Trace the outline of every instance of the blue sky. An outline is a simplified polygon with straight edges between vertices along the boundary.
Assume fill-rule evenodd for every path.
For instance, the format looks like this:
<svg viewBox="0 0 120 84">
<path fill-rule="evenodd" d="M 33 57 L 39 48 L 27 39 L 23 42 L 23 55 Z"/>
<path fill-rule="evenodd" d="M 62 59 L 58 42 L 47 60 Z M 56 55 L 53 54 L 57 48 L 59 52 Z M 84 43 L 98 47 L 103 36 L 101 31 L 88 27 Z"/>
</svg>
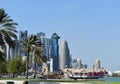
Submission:
<svg viewBox="0 0 120 84">
<path fill-rule="evenodd" d="M 120 55 L 120 4 L 120 0 L 33 0 L 1 0 L 0 3 L 0 8 L 4 8 L 9 15 L 10 15 L 13 20 L 19 24 L 17 27 L 18 30 L 28 30 L 30 34 L 33 33 L 41 32 L 45 32 L 46 33 L 46 37 L 51 37 L 52 33 L 57 32 L 60 37 L 61 37 L 60 42 L 63 40 L 67 40 L 69 45 L 70 50 L 73 57 L 74 58 L 80 58 L 84 64 L 88 64 L 89 67 L 93 67 L 92 66 L 97 58 L 101 60 L 103 66 L 113 71 L 116 70 L 120 70 L 120 61 L 119 63 Z"/>
</svg>

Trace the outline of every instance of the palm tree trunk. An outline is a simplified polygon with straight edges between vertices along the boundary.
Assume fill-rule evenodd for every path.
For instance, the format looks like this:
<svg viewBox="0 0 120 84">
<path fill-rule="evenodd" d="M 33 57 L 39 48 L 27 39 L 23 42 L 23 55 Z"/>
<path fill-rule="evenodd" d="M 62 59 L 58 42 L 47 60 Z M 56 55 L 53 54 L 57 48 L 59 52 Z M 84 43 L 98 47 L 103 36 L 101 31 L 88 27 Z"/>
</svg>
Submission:
<svg viewBox="0 0 120 84">
<path fill-rule="evenodd" d="M 28 71 L 29 59 L 29 51 L 27 56 L 26 63 L 26 79 L 28 79 Z"/>
<path fill-rule="evenodd" d="M 35 70 L 34 75 L 34 80 L 36 77 L 36 65 L 37 65 L 35 61 L 34 66 Z"/>
<path fill-rule="evenodd" d="M 8 52 L 8 61 L 10 58 L 10 47 L 9 45 Z"/>
</svg>

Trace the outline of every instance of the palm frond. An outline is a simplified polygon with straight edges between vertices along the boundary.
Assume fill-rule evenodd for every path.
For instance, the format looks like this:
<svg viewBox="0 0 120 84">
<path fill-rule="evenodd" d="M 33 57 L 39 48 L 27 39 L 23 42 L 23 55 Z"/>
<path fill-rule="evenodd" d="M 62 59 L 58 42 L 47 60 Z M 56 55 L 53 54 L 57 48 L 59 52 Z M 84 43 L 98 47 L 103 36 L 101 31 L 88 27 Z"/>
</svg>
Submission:
<svg viewBox="0 0 120 84">
<path fill-rule="evenodd" d="M 42 63 L 47 61 L 47 57 L 43 54 L 43 51 L 41 47 L 35 46 L 33 55 L 34 57 L 34 62 L 41 64 L 42 64 Z"/>
<path fill-rule="evenodd" d="M 0 22 L 4 21 L 3 20 L 8 14 L 5 13 L 4 9 L 0 9 Z"/>
<path fill-rule="evenodd" d="M 8 14 L 6 14 L 5 10 L 1 8 L 0 9 L 0 46 L 4 46 L 6 42 L 10 47 L 14 47 L 13 48 L 15 47 L 15 42 L 14 44 L 13 39 L 17 39 L 17 37 L 15 33 L 17 32 L 16 29 L 16 27 L 18 24 L 12 21 L 14 20 L 10 19 L 10 15 L 9 17 Z M 3 55 L 0 55 L 0 60 L 1 58 L 3 60 L 1 57 Z"/>
<path fill-rule="evenodd" d="M 6 45 L 5 44 L 5 42 L 4 42 L 2 34 L 0 32 L 0 46 Z"/>
<path fill-rule="evenodd" d="M 6 28 L 6 30 L 11 31 L 17 33 L 17 31 L 15 27 L 11 27 L 13 28 Z"/>
<path fill-rule="evenodd" d="M 4 38 L 6 42 L 10 47 L 14 48 L 15 47 L 15 43 L 14 42 L 11 38 L 10 36 L 9 38 L 5 36 Z"/>
<path fill-rule="evenodd" d="M 15 26 L 19 24 L 16 23 L 4 23 L 6 24 L 2 25 L 2 27 L 9 28 L 15 28 Z"/>
<path fill-rule="evenodd" d="M 10 36 L 8 32 L 9 31 L 4 30 L 6 29 L 1 29 L 0 31 L 3 37 L 5 36 L 9 38 L 10 38 Z"/>
<path fill-rule="evenodd" d="M 17 39 L 17 35 L 11 31 L 8 31 L 9 34 L 12 38 Z"/>
</svg>

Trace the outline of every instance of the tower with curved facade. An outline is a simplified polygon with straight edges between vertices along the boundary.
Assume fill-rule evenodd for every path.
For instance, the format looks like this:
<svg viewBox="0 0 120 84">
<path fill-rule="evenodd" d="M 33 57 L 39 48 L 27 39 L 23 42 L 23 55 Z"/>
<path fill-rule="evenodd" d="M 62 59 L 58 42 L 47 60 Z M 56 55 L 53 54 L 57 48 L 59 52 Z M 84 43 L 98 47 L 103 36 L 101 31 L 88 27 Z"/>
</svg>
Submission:
<svg viewBox="0 0 120 84">
<path fill-rule="evenodd" d="M 66 68 L 69 68 L 70 66 L 70 61 L 71 63 L 70 57 L 71 59 L 70 54 L 67 41 L 62 41 L 61 45 L 60 56 L 60 70 L 62 70 Z"/>
</svg>

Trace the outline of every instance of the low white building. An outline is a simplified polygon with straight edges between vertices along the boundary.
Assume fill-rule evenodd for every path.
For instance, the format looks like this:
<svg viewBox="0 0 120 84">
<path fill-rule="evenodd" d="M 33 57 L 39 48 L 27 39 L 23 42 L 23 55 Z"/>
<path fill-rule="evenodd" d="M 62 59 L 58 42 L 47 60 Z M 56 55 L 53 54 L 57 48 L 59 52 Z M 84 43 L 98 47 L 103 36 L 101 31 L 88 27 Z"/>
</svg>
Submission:
<svg viewBox="0 0 120 84">
<path fill-rule="evenodd" d="M 120 71 L 115 71 L 114 73 L 120 76 Z"/>
</svg>

